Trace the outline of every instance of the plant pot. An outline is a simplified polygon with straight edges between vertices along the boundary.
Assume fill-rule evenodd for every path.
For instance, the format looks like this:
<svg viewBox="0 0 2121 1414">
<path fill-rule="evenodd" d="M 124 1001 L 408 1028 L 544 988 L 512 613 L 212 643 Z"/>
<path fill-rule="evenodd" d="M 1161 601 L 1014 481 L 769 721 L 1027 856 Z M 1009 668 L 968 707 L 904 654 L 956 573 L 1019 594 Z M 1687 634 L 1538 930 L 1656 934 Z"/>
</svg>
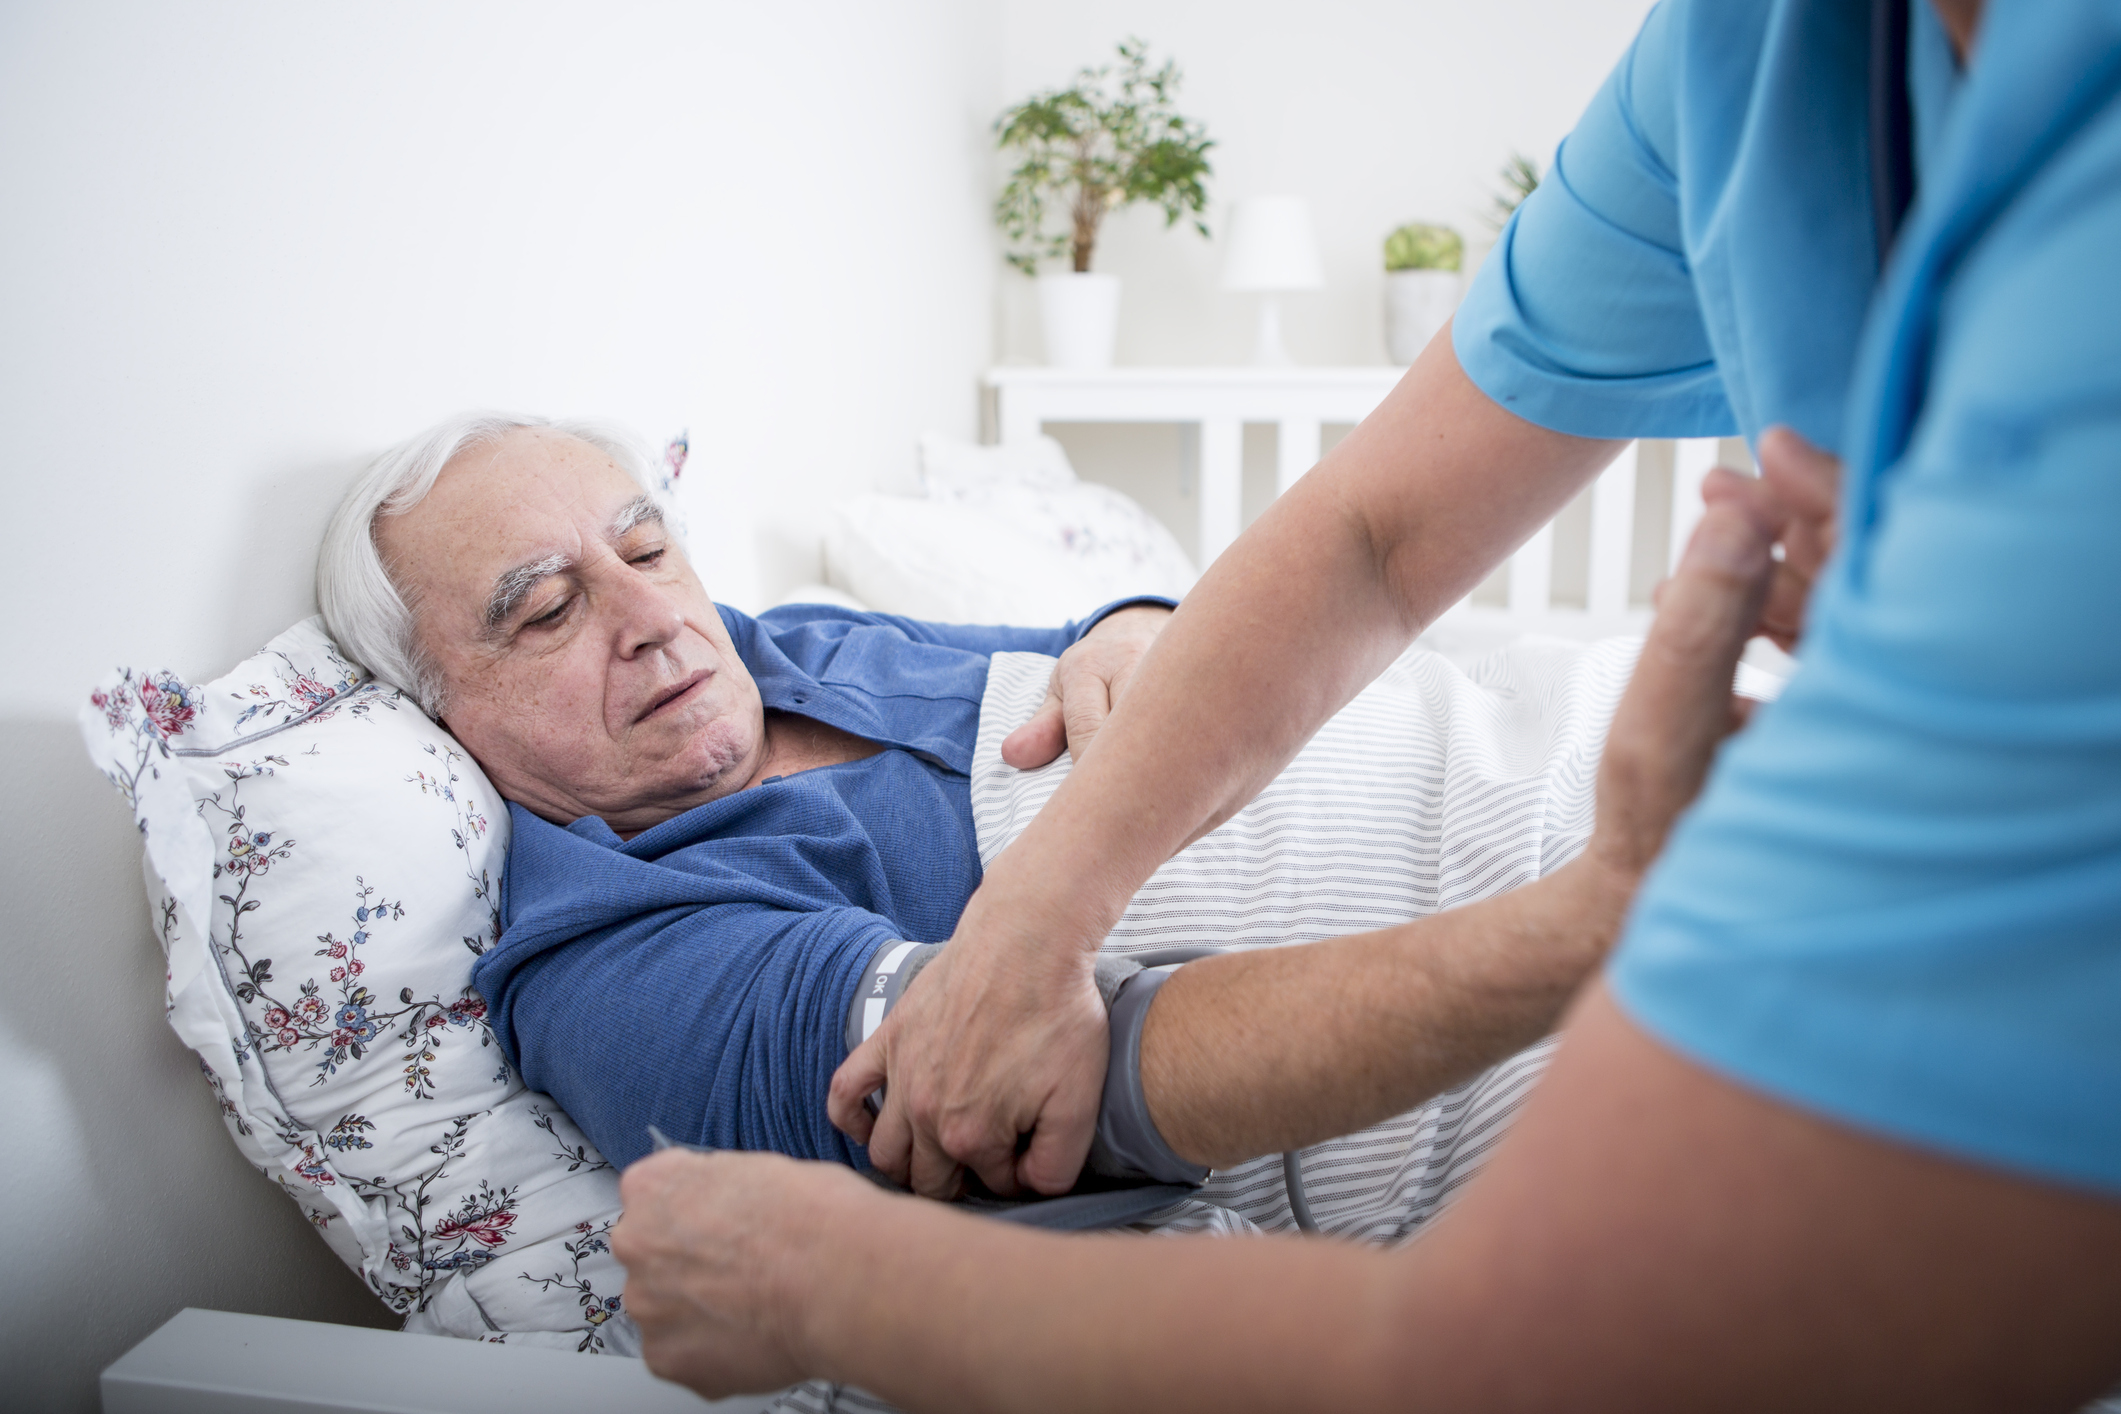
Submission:
<svg viewBox="0 0 2121 1414">
<path fill-rule="evenodd" d="M 1048 366 L 1070 369 L 1104 369 L 1113 364 L 1121 280 L 1116 275 L 1064 272 L 1039 275 L 1037 281 L 1042 328 Z"/>
<path fill-rule="evenodd" d="M 1405 270 L 1386 273 L 1386 343 L 1391 363 L 1410 365 L 1450 318 L 1459 301 L 1462 287 L 1461 272 L 1441 270 Z"/>
</svg>

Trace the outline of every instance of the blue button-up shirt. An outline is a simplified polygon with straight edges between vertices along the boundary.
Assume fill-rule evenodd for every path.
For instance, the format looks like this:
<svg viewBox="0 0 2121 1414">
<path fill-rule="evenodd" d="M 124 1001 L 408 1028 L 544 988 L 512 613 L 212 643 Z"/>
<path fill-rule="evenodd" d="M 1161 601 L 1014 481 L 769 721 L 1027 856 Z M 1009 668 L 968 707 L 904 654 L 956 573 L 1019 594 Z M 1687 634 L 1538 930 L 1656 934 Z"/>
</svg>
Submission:
<svg viewBox="0 0 2121 1414">
<path fill-rule="evenodd" d="M 528 1085 L 552 1095 L 608 1158 L 622 1165 L 648 1150 L 647 1125 L 692 1143 L 858 1162 L 860 1151 L 829 1125 L 824 1104 L 830 1077 L 845 1055 L 843 1020 L 873 954 L 891 940 L 945 941 L 982 876 L 968 786 L 991 653 L 1008 650 L 1059 654 L 1108 614 L 1137 600 L 1122 601 L 1062 629 L 948 626 L 814 605 L 777 608 L 755 619 L 725 607 L 719 613 L 767 708 L 810 717 L 887 747 L 860 760 L 784 776 L 699 807 L 624 842 L 595 816 L 561 827 L 512 805 L 513 838 L 501 896 L 503 937 L 475 966 L 473 983 L 488 1002 L 496 1039 Z"/>
</svg>

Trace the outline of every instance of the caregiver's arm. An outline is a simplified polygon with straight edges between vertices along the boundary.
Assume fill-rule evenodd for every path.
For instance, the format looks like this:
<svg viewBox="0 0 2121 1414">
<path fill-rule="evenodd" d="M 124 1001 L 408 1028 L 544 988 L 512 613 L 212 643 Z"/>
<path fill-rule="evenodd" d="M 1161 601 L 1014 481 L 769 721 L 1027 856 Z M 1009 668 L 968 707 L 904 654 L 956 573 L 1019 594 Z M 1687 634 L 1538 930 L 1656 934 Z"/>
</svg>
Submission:
<svg viewBox="0 0 2121 1414">
<path fill-rule="evenodd" d="M 1719 471 L 1703 487 L 1710 507 L 1673 575 L 1610 727 L 1599 767 L 1596 826 L 1581 855 L 1557 871 L 1509 893 L 1396 927 L 1293 949 L 1261 950 L 1203 961 L 1182 969 L 1155 994 L 1140 1043 L 1144 1095 L 1161 1136 L 1184 1159 L 1214 1167 L 1344 1134 L 1404 1111 L 1554 1031 L 1565 1007 L 1614 941 L 1643 873 L 1658 855 L 1673 821 L 1697 793 L 1718 745 L 1737 724 L 1728 687 L 1745 644 L 1792 568 L 1811 564 L 1804 543 L 1831 512 L 1813 507 L 1791 516 L 1780 485 Z M 1798 547 L 1782 561 L 1770 560 L 1768 546 L 1775 541 Z"/>
<path fill-rule="evenodd" d="M 750 1155 L 659 1155 L 627 1172 L 614 1250 L 629 1270 L 625 1299 L 655 1371 L 709 1393 L 771 1388 L 808 1375 L 855 1383 L 907 1408 L 1001 1412 L 1111 1408 L 1529 1410 L 2073 1410 L 2121 1377 L 2121 1204 L 1895 1146 L 1782 1105 L 1694 1066 L 1635 1028 L 1599 988 L 1577 1009 L 1555 1063 L 1480 1180 L 1423 1239 L 1393 1251 L 1289 1238 L 1069 1238 L 1039 1234 L 882 1193 L 847 1172 Z"/>
<path fill-rule="evenodd" d="M 1406 647 L 1416 633 L 1556 511 L 1612 457 L 1620 444 L 1555 434 L 1502 410 L 1461 372 L 1447 332 L 1435 339 L 1384 404 L 1262 517 L 1208 571 L 1146 657 L 1094 746 L 1017 842 L 998 859 L 968 907 L 950 948 L 834 1081 L 835 1115 L 860 1128 L 858 1098 L 887 1081 L 885 1109 L 869 1139 L 873 1162 L 927 1192 L 947 1192 L 960 1159 L 997 1190 L 1067 1188 L 1086 1153 L 1103 1068 L 1104 1014 L 1090 980 L 1090 959 L 1140 883 L 1174 852 L 1227 818 L 1278 772 L 1316 729 Z M 1034 1137 L 1019 1159 L 1017 1138 Z"/>
</svg>

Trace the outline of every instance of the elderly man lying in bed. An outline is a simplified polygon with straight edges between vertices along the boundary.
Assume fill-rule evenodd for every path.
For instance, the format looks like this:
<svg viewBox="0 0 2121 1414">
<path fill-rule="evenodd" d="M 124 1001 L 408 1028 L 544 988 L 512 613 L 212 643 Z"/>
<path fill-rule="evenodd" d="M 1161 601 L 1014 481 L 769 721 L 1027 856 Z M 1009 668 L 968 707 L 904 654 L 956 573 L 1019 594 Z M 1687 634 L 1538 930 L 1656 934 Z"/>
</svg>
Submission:
<svg viewBox="0 0 2121 1414">
<path fill-rule="evenodd" d="M 712 603 L 645 489 L 642 459 L 596 428 L 463 418 L 384 457 L 340 508 L 319 563 L 321 604 L 340 645 L 448 724 L 512 804 L 514 834 L 503 899 L 504 936 L 475 972 L 503 1048 L 530 1084 L 551 1093 L 614 1162 L 641 1155 L 651 1123 L 687 1142 L 862 1163 L 862 1151 L 827 1119 L 833 1071 L 954 926 L 990 859 L 1050 794 L 1067 762 L 1024 773 L 1007 766 L 1059 755 L 1056 681 L 1078 748 L 1168 610 L 1123 604 L 1061 630 L 949 627 L 807 605 L 752 617 Z M 1631 654 L 1616 646 L 1535 651 L 1483 687 L 1440 660 L 1414 654 L 1339 716 L 1256 803 L 1176 858 L 1137 898 L 1108 952 L 1180 943 L 1258 946 L 1379 930 L 1341 944 L 1393 952 L 1394 1027 L 1371 1040 L 1393 1063 L 1347 1076 L 1340 1110 L 1318 1115 L 1320 1139 L 1431 1100 L 1312 1158 L 1325 1225 L 1385 1237 L 1419 1223 L 1480 1156 L 1544 1056 L 1537 1046 L 1613 934 L 1645 852 L 1638 823 L 1621 821 L 1612 848 L 1586 852 L 1596 760 Z M 1106 1087 L 1116 1150 L 1096 1156 L 1107 1170 L 1191 1178 L 1243 1157 L 1189 1139 L 1188 1104 L 1246 1105 L 1248 1095 L 1159 1094 L 1163 1063 L 1188 1047 L 1274 1055 L 1275 1017 L 1224 1014 L 1214 987 L 1174 988 L 1154 1012 L 1130 1096 Z M 1226 1169 L 1207 1192 L 1227 1209 L 1277 1226 L 1288 1220 L 1280 1183 L 1249 1166 Z M 1103 969 L 1101 989 L 1140 1019 L 1166 973 L 1134 973 L 1122 959 Z"/>
</svg>

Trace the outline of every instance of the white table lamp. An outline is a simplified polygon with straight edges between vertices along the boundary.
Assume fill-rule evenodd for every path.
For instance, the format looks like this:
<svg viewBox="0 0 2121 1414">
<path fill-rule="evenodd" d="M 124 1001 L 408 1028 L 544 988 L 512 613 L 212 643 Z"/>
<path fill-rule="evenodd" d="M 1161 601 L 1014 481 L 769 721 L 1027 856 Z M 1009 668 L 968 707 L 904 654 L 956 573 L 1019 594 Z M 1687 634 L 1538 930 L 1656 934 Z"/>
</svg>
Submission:
<svg viewBox="0 0 2121 1414">
<path fill-rule="evenodd" d="M 1323 287 L 1322 269 L 1307 200 L 1294 196 L 1263 196 L 1237 201 L 1231 215 L 1221 283 L 1226 290 L 1262 294 L 1259 340 L 1252 362 L 1262 366 L 1289 366 L 1292 361 L 1282 343 L 1277 298 L 1279 294 Z"/>
</svg>

